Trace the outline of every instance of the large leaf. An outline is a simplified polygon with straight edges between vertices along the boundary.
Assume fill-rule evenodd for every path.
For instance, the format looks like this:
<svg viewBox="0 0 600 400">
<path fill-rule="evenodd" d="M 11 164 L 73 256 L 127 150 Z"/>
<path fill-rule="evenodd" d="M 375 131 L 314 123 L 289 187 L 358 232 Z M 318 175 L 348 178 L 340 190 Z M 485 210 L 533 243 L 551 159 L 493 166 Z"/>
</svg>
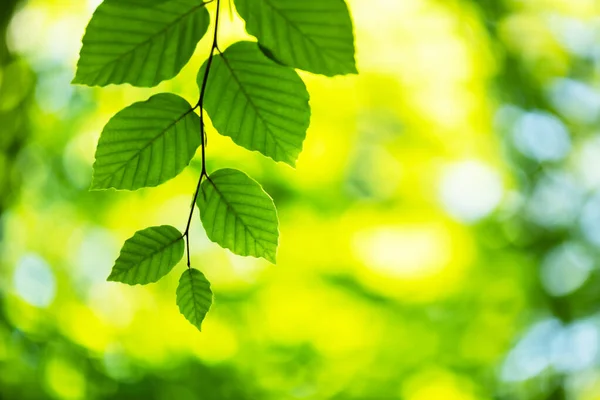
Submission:
<svg viewBox="0 0 600 400">
<path fill-rule="evenodd" d="M 75 77 L 73 82 L 93 86 L 104 86 L 110 84 L 130 83 L 135 86 L 151 87 L 166 79 L 173 78 L 190 59 L 198 42 L 205 34 L 209 25 L 209 15 L 201 0 L 181 0 L 161 1 L 154 0 L 147 6 L 140 0 L 112 0 L 103 2 L 96 10 L 86 30 Z"/>
<path fill-rule="evenodd" d="M 257 182 L 253 180 L 241 171 L 230 169 L 221 169 L 210 175 L 210 179 L 204 181 L 201 188 L 202 192 L 198 197 L 197 204 L 200 210 L 202 223 L 210 240 L 225 248 L 230 249 L 233 253 L 244 256 L 262 257 L 273 263 L 276 263 L 276 255 L 279 234 L 277 213 L 273 201 Z"/>
<path fill-rule="evenodd" d="M 246 30 L 256 37 L 263 46 L 271 51 L 275 59 L 287 65 L 314 73 L 330 76 L 357 72 L 354 57 L 354 38 L 351 18 L 344 0 L 303 0 L 299 1 L 279 0 L 235 0 L 237 10 L 246 23 Z"/>
<path fill-rule="evenodd" d="M 192 268 L 185 271 L 181 277 L 176 292 L 176 302 L 181 312 L 189 322 L 195 326 L 199 330 L 201 330 L 201 325 L 205 317 L 211 306 L 212 300 L 212 293 L 209 282 L 201 272 Z"/>
<path fill-rule="evenodd" d="M 107 281 L 116 281 L 132 285 L 156 282 L 170 271 L 182 259 L 184 252 L 184 240 L 181 233 L 175 228 L 170 226 L 160 226 L 149 228 L 136 232 L 133 237 L 127 240 L 124 245 Z"/>
<path fill-rule="evenodd" d="M 250 42 L 239 42 L 229 47 L 223 54 L 215 57 L 210 71 L 204 106 L 218 132 L 232 138 L 235 143 L 248 149 L 257 151 L 278 161 L 283 161 L 294 166 L 302 147 L 310 121 L 309 95 L 303 82 L 296 72 L 292 69 L 279 65 L 265 56 L 256 43 Z M 205 63 L 198 76 L 199 85 L 201 85 L 207 63 Z"/>
<path fill-rule="evenodd" d="M 188 165 L 200 143 L 200 121 L 187 101 L 173 94 L 164 93 L 156 95 L 144 102 L 135 103 L 116 114 L 105 127 L 101 135 L 96 152 L 92 189 L 104 189 L 111 188 L 133 190 L 143 187 L 156 186 L 176 176 Z"/>
</svg>

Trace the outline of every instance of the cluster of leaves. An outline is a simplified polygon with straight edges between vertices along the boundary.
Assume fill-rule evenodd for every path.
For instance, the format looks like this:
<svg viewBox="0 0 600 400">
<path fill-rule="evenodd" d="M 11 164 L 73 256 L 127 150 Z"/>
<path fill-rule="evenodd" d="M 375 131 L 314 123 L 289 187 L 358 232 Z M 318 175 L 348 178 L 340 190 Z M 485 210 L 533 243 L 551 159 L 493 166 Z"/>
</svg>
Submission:
<svg viewBox="0 0 600 400">
<path fill-rule="evenodd" d="M 247 31 L 259 41 L 240 41 L 221 51 L 217 43 L 220 0 L 216 0 L 213 40 L 209 56 L 198 73 L 199 99 L 195 107 L 176 94 L 160 93 L 142 102 L 137 102 L 117 113 L 104 128 L 97 147 L 92 186 L 93 190 L 113 189 L 128 190 L 157 186 L 178 175 L 190 162 L 200 146 L 202 150 L 202 169 L 184 234 L 172 226 L 156 226 L 139 231 L 126 241 L 108 279 L 132 285 L 156 282 L 172 270 L 183 257 L 187 246 L 188 269 L 182 274 L 177 291 L 177 303 L 182 314 L 199 329 L 212 301 L 210 284 L 202 273 L 190 267 L 189 230 L 195 204 L 199 208 L 201 221 L 210 240 L 238 255 L 261 257 L 275 264 L 279 235 L 277 212 L 272 199 L 258 183 L 241 171 L 223 168 L 208 175 L 205 164 L 206 133 L 204 126 L 205 111 L 218 133 L 229 137 L 240 146 L 293 166 L 301 151 L 310 119 L 309 93 L 295 68 L 327 76 L 356 73 L 352 21 L 344 0 L 234 0 L 237 11 L 245 21 Z M 104 0 L 94 13 L 84 35 L 74 83 L 96 86 L 128 83 L 135 86 L 152 87 L 177 75 L 193 54 L 197 44 L 208 31 L 211 20 L 205 4 L 198 0 Z"/>
</svg>

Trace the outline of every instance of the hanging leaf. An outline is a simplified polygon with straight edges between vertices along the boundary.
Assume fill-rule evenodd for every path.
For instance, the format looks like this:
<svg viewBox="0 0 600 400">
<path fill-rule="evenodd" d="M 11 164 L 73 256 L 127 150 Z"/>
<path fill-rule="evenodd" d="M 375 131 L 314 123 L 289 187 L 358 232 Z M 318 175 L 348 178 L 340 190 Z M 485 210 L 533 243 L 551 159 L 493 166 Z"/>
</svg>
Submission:
<svg viewBox="0 0 600 400">
<path fill-rule="evenodd" d="M 182 235 L 176 228 L 169 226 L 160 226 L 149 228 L 136 232 L 133 237 L 126 241 L 107 281 L 123 282 L 130 285 L 151 283 L 156 282 L 168 273 L 182 259 L 184 252 L 184 240 Z"/>
<path fill-rule="evenodd" d="M 265 56 L 256 43 L 250 42 L 238 42 L 231 46 L 222 54 L 215 57 L 210 71 L 204 107 L 218 132 L 231 138 L 237 144 L 248 149 L 257 151 L 277 161 L 282 161 L 294 166 L 303 144 L 310 121 L 309 95 L 303 82 L 296 72 L 289 68 L 279 65 Z M 198 83 L 201 87 L 207 62 L 198 74 Z"/>
<path fill-rule="evenodd" d="M 122 110 L 111 119 L 102 132 L 96 152 L 92 189 L 105 189 L 110 188 L 131 190 L 158 185 L 178 175 L 190 162 L 200 144 L 200 120 L 186 100 L 173 94 L 164 93 L 155 95 L 145 102 L 138 102 Z"/>
<path fill-rule="evenodd" d="M 201 330 L 201 325 L 212 304 L 212 293 L 209 282 L 201 272 L 192 268 L 185 271 L 180 278 L 176 293 L 176 302 L 182 315 L 193 325 L 199 330 Z"/>
<path fill-rule="evenodd" d="M 210 178 L 203 182 L 197 204 L 200 210 L 202 223 L 210 240 L 238 255 L 245 256 L 262 257 L 275 264 L 279 236 L 277 212 L 273 201 L 258 183 L 240 171 L 232 169 L 222 169 L 211 174 Z"/>
<path fill-rule="evenodd" d="M 205 34 L 209 25 L 209 14 L 200 0 L 177 0 L 163 1 L 153 0 L 147 5 L 139 0 L 111 0 L 103 3 L 97 8 L 86 30 L 75 77 L 72 82 L 92 86 L 105 86 L 109 84 L 129 83 L 135 86 L 152 87 L 164 80 L 170 79 L 177 75 L 192 55 L 198 42 Z"/>
<path fill-rule="evenodd" d="M 235 0 L 237 10 L 246 23 L 246 30 L 257 38 L 261 45 L 270 51 L 275 59 L 289 66 L 311 72 L 328 76 L 356 73 L 354 39 L 352 21 L 345 0 L 305 0 L 299 1 L 277 0 Z"/>
</svg>

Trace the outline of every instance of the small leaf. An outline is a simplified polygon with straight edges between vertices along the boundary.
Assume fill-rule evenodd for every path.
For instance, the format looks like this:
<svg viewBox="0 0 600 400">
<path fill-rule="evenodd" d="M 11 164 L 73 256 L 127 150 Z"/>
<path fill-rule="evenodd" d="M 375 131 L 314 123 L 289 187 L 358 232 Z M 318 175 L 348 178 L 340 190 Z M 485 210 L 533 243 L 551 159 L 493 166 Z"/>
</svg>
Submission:
<svg viewBox="0 0 600 400">
<path fill-rule="evenodd" d="M 169 226 L 159 226 L 149 228 L 136 232 L 133 237 L 126 241 L 108 279 L 106 280 L 125 283 L 130 285 L 151 283 L 156 282 L 168 273 L 182 259 L 184 252 L 184 240 L 182 235 L 176 228 Z"/>
<path fill-rule="evenodd" d="M 202 191 L 198 197 L 197 204 L 200 210 L 202 223 L 210 240 L 238 255 L 245 256 L 262 257 L 273 263 L 276 263 L 276 255 L 279 234 L 277 213 L 273 201 L 258 183 L 240 171 L 232 169 L 221 169 L 210 175 L 210 179 L 205 180 L 201 186 Z"/>
<path fill-rule="evenodd" d="M 93 190 L 110 188 L 131 190 L 158 185 L 176 176 L 188 165 L 200 143 L 200 120 L 186 100 L 173 94 L 164 93 L 155 95 L 145 102 L 135 103 L 116 114 L 108 123 L 102 133 L 97 147 L 92 186 Z"/>
<path fill-rule="evenodd" d="M 140 0 L 111 0 L 103 3 L 97 8 L 86 30 L 75 77 L 72 83 L 85 84 L 91 86 L 105 86 L 109 84 L 129 83 L 135 86 L 152 87 L 164 80 L 173 78 L 191 58 L 197 44 L 207 31 L 209 24 L 209 15 L 201 0 L 179 0 L 163 1 L 153 0 L 147 5 Z"/>
<path fill-rule="evenodd" d="M 237 144 L 248 149 L 257 151 L 277 161 L 282 161 L 294 166 L 302 147 L 310 121 L 309 95 L 302 80 L 293 69 L 279 65 L 265 56 L 254 42 L 238 42 L 231 46 L 222 54 L 215 57 L 210 71 L 204 104 L 204 108 L 210 117 L 214 126 L 220 134 L 228 136 Z M 198 83 L 201 87 L 207 62 L 198 74 Z"/>
<path fill-rule="evenodd" d="M 199 330 L 201 330 L 201 325 L 205 317 L 211 306 L 212 300 L 212 293 L 209 282 L 201 272 L 192 268 L 185 271 L 180 278 L 176 293 L 176 302 L 182 315 L 193 325 Z"/>
<path fill-rule="evenodd" d="M 292 67 L 327 76 L 356 73 L 354 39 L 352 21 L 345 0 L 305 0 L 299 1 L 277 0 L 235 0 L 236 7 L 240 15 L 246 22 L 246 28 L 249 33 L 257 38 L 262 45 L 273 53 L 274 58 Z"/>
</svg>

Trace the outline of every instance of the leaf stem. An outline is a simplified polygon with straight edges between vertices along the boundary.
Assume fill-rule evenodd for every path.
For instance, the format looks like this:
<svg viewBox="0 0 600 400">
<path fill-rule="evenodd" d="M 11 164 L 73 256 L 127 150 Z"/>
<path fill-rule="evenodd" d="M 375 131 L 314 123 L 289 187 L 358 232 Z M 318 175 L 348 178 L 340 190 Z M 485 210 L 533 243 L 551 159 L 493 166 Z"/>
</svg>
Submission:
<svg viewBox="0 0 600 400">
<path fill-rule="evenodd" d="M 203 106 L 210 69 L 212 65 L 215 50 L 218 50 L 218 33 L 220 4 L 220 0 L 216 0 L 216 12 L 213 39 L 202 83 L 200 90 L 200 94 L 198 102 L 193 109 L 199 108 L 200 120 L 200 130 L 201 142 L 202 162 L 201 173 L 194 194 L 188 219 L 185 231 L 183 235 L 186 241 L 187 265 L 191 269 L 189 239 L 189 233 L 196 202 L 201 188 L 201 184 L 204 177 L 210 180 L 206 168 L 206 150 L 207 140 L 204 121 L 204 111 Z"/>
</svg>

